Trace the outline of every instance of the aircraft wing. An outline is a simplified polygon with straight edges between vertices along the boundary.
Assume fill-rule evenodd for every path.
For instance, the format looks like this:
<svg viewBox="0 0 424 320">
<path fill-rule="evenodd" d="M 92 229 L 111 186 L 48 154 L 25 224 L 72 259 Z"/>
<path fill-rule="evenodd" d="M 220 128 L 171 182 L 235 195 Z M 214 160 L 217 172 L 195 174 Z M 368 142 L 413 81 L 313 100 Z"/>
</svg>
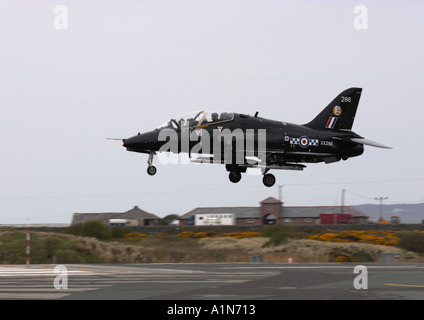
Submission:
<svg viewBox="0 0 424 320">
<path fill-rule="evenodd" d="M 257 168 L 272 169 L 295 170 L 302 170 L 307 167 L 301 164 L 295 163 L 287 163 L 283 165 L 275 164 L 268 164 L 266 165 L 261 161 L 255 157 L 249 157 L 249 159 L 245 158 L 247 162 L 243 164 L 239 164 L 240 167 L 249 168 Z M 223 159 L 216 159 L 215 161 L 213 155 L 209 156 L 200 156 L 196 158 L 191 160 L 191 162 L 195 163 L 218 164 L 226 164 Z"/>
</svg>

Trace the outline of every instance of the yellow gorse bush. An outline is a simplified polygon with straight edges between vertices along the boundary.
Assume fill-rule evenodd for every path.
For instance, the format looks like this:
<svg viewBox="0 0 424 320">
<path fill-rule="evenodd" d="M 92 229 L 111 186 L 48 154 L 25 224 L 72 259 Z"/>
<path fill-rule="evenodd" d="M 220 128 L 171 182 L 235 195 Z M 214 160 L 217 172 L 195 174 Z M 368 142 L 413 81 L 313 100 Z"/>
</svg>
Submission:
<svg viewBox="0 0 424 320">
<path fill-rule="evenodd" d="M 148 236 L 145 234 L 135 232 L 133 233 L 132 233 L 124 235 L 124 239 L 128 240 L 137 239 L 142 239 Z"/>
<path fill-rule="evenodd" d="M 347 231 L 342 231 L 334 233 L 326 233 L 310 235 L 308 238 L 310 239 L 323 241 L 336 242 L 354 242 L 374 244 L 378 245 L 395 246 L 398 242 L 401 239 L 393 234 L 396 232 L 392 231 L 383 231 L 371 230 L 367 231 L 363 230 L 359 231 L 353 230 Z"/>
<path fill-rule="evenodd" d="M 258 232 L 253 232 L 248 231 L 244 232 L 240 232 L 236 235 L 232 236 L 232 237 L 237 239 L 246 238 L 250 238 L 259 236 L 261 234 Z"/>
<path fill-rule="evenodd" d="M 313 234 L 308 234 L 301 232 L 295 232 L 290 236 L 297 239 L 309 239 L 330 242 L 334 242 L 345 243 L 352 242 L 392 246 L 396 246 L 400 240 L 400 237 L 397 237 L 395 231 L 365 230 L 349 230 L 345 231 L 334 232 L 320 231 L 314 231 Z M 199 232 L 189 231 L 185 231 L 176 235 L 175 237 L 200 239 L 205 238 L 230 237 L 235 239 L 250 238 L 261 236 L 260 232 L 247 231 L 241 232 L 230 232 L 218 234 L 214 231 L 205 231 Z M 136 233 L 125 234 L 124 239 L 128 240 L 137 239 L 142 239 L 148 236 L 145 234 L 134 232 Z M 161 233 L 154 236 L 158 238 L 164 238 L 171 235 L 165 233 Z M 423 231 L 416 231 L 420 232 L 424 233 Z"/>
<path fill-rule="evenodd" d="M 184 231 L 177 235 L 177 237 L 188 238 L 196 238 L 217 237 L 231 237 L 237 239 L 246 238 L 250 238 L 259 236 L 261 234 L 258 232 L 247 231 L 243 232 L 233 232 L 227 233 L 217 234 L 213 231 L 202 232 L 198 232 L 196 233 L 192 231 Z"/>
</svg>

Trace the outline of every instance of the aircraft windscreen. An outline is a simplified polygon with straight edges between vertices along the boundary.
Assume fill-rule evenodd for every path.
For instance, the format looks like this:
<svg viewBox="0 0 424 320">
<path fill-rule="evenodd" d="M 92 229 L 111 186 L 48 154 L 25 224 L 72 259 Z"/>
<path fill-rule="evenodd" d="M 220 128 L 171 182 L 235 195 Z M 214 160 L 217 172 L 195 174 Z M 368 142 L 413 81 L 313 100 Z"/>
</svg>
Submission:
<svg viewBox="0 0 424 320">
<path fill-rule="evenodd" d="M 200 126 L 232 120 L 234 118 L 234 114 L 229 112 L 198 111 L 182 114 L 171 119 L 166 122 L 157 128 L 162 129 L 168 128 L 172 129 L 187 128 L 191 128 L 195 127 Z"/>
<path fill-rule="evenodd" d="M 234 114 L 230 112 L 223 112 L 209 111 L 211 112 L 207 112 L 206 116 L 201 124 L 202 125 L 207 124 L 216 123 L 233 120 L 234 116 Z"/>
</svg>

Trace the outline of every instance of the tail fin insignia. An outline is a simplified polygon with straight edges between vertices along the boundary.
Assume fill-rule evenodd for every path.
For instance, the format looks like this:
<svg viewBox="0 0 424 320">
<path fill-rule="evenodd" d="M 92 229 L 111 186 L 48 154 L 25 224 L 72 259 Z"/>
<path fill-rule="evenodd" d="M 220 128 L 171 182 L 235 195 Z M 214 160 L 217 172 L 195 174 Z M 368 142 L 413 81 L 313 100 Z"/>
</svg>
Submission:
<svg viewBox="0 0 424 320">
<path fill-rule="evenodd" d="M 317 117 L 307 124 L 305 126 L 315 129 L 322 130 L 328 129 L 341 130 L 339 129 L 351 130 L 359 102 L 362 90 L 362 88 L 350 88 L 341 93 L 325 108 L 321 112 Z"/>
</svg>

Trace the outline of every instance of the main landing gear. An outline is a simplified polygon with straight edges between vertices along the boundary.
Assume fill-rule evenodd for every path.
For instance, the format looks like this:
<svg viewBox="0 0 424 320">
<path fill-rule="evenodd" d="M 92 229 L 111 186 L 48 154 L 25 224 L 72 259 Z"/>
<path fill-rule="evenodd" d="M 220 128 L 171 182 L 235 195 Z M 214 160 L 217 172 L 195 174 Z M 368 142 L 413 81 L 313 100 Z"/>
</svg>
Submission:
<svg viewBox="0 0 424 320">
<path fill-rule="evenodd" d="M 272 174 L 264 174 L 263 179 L 263 184 L 268 187 L 272 187 L 275 184 L 276 180 L 275 176 Z"/>
<path fill-rule="evenodd" d="M 152 165 L 154 154 L 155 156 L 155 152 L 151 152 L 149 155 L 148 161 L 147 162 L 148 164 L 147 173 L 152 176 L 156 174 L 157 170 L 155 166 Z"/>
<path fill-rule="evenodd" d="M 237 166 L 228 166 L 227 169 L 229 172 L 229 180 L 234 183 L 238 183 L 241 179 L 241 172 L 239 167 Z M 266 172 L 269 170 L 265 170 L 264 172 L 263 181 L 262 179 L 263 183 L 266 187 L 271 187 L 275 184 L 276 180 L 275 176 Z M 243 172 L 246 172 L 246 169 L 244 168 Z"/>
<path fill-rule="evenodd" d="M 236 183 L 240 181 L 241 179 L 241 173 L 237 171 L 231 171 L 229 174 L 229 180 L 234 183 Z"/>
</svg>

